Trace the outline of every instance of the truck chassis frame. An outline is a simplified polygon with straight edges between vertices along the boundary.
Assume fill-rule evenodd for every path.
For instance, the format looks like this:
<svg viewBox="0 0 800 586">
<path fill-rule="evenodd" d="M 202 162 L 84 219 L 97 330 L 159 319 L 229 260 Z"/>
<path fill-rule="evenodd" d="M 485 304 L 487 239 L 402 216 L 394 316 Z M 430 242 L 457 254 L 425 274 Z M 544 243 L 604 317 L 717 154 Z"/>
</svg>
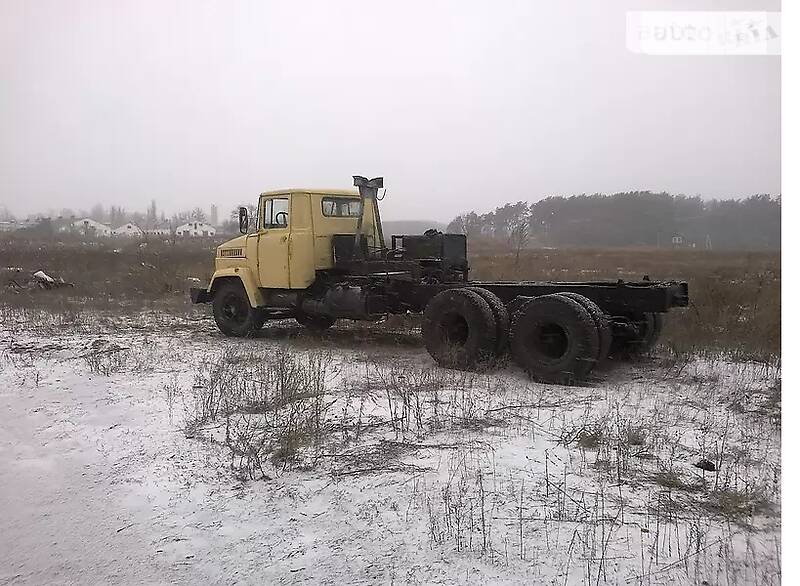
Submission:
<svg viewBox="0 0 800 586">
<path fill-rule="evenodd" d="M 621 357 L 645 351 L 654 346 L 663 325 L 663 314 L 676 307 L 685 307 L 689 304 L 688 284 L 676 281 L 652 281 L 646 276 L 640 281 L 598 281 L 576 282 L 538 281 L 469 281 L 465 237 L 433 233 L 422 236 L 392 237 L 392 248 L 373 255 L 355 252 L 351 234 L 334 240 L 335 267 L 318 273 L 313 286 L 300 290 L 259 288 L 262 306 L 250 308 L 241 283 L 236 278 L 218 279 L 208 288 L 190 290 L 193 303 L 214 303 L 216 323 L 228 335 L 249 335 L 269 320 L 295 318 L 303 325 L 318 330 L 329 328 L 337 319 L 378 320 L 387 314 L 423 314 L 423 337 L 429 353 L 444 367 L 480 369 L 508 352 L 536 379 L 548 382 L 570 383 L 583 379 L 596 366 L 611 356 Z M 225 320 L 240 321 L 242 326 L 228 327 Z M 234 305 L 225 307 L 222 297 L 233 299 Z"/>
</svg>

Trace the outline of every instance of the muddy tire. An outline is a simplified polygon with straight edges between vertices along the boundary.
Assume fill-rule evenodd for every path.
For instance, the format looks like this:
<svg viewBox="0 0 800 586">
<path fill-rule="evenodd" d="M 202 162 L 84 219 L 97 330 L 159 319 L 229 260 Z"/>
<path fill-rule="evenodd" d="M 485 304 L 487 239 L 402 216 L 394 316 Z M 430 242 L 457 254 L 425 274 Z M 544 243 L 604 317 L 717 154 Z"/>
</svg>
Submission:
<svg viewBox="0 0 800 586">
<path fill-rule="evenodd" d="M 640 326 L 641 335 L 638 341 L 638 353 L 646 353 L 652 350 L 655 346 L 663 329 L 663 315 L 659 313 L 645 313 L 641 319 L 641 328 Z"/>
<path fill-rule="evenodd" d="M 664 317 L 662 313 L 650 313 L 648 320 L 648 330 L 646 338 L 643 340 L 646 351 L 649 351 L 653 349 L 657 343 L 663 330 L 664 322 Z"/>
<path fill-rule="evenodd" d="M 254 330 L 258 330 L 262 328 L 268 319 L 267 314 L 263 311 L 258 311 L 255 318 L 254 323 Z"/>
<path fill-rule="evenodd" d="M 465 289 L 476 293 L 487 302 L 492 312 L 496 325 L 495 355 L 500 356 L 507 351 L 508 343 L 508 337 L 510 322 L 509 313 L 506 307 L 498 296 L 489 290 L 479 287 L 467 287 Z"/>
<path fill-rule="evenodd" d="M 252 308 L 244 288 L 239 281 L 225 282 L 215 291 L 212 304 L 214 319 L 220 331 L 227 336 L 242 337 L 250 335 L 258 328 L 258 313 L 256 309 Z"/>
<path fill-rule="evenodd" d="M 478 293 L 464 289 L 451 289 L 439 293 L 428 303 L 423 314 L 422 331 L 426 349 L 438 364 L 446 368 L 467 369 L 482 368 L 490 362 L 495 353 L 497 328 L 491 307 Z"/>
<path fill-rule="evenodd" d="M 557 294 L 572 299 L 580 304 L 591 315 L 598 330 L 599 340 L 599 349 L 597 358 L 598 364 L 602 363 L 608 358 L 613 338 L 611 327 L 607 317 L 596 303 L 588 298 L 577 293 L 568 292 Z"/>
<path fill-rule="evenodd" d="M 573 299 L 555 294 L 535 298 L 527 303 L 513 315 L 511 329 L 511 352 L 516 362 L 529 373 L 531 377 L 541 382 L 561 384 L 573 384 L 584 378 L 595 366 L 600 344 L 598 331 L 591 314 Z"/>
<path fill-rule="evenodd" d="M 623 360 L 636 358 L 651 351 L 657 343 L 663 328 L 663 315 L 660 313 L 649 313 L 634 314 L 626 316 L 635 326 L 638 333 L 633 339 L 614 340 L 611 350 L 612 355 Z"/>
<path fill-rule="evenodd" d="M 517 296 L 508 304 L 507 309 L 509 314 L 509 318 L 510 322 L 513 321 L 513 315 L 517 312 L 525 305 L 529 302 L 534 299 L 534 297 L 526 296 Z"/>
<path fill-rule="evenodd" d="M 336 318 L 324 315 L 299 312 L 295 317 L 296 321 L 301 325 L 313 331 L 320 332 L 328 329 L 334 325 L 336 321 Z"/>
</svg>

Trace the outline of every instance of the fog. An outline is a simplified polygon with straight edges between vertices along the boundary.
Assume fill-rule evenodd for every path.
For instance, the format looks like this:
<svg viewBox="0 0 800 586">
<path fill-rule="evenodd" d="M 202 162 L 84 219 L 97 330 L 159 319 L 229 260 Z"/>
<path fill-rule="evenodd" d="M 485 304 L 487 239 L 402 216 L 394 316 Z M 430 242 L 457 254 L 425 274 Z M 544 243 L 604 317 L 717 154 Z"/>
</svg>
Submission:
<svg viewBox="0 0 800 586">
<path fill-rule="evenodd" d="M 343 2 L 60 1 L 6 0 L 0 4 L 0 203 L 19 215 L 64 207 L 89 209 L 95 202 L 144 211 L 152 198 L 166 211 L 217 204 L 222 211 L 255 198 L 260 191 L 290 186 L 350 187 L 352 174 L 384 175 L 388 193 L 383 205 L 385 218 L 447 220 L 465 210 L 485 211 L 507 201 L 537 200 L 548 195 L 648 189 L 708 197 L 731 197 L 780 192 L 780 57 L 652 56 L 630 53 L 625 46 L 626 11 L 650 9 L 780 10 L 780 2 L 686 1 L 535 1 Z"/>
</svg>

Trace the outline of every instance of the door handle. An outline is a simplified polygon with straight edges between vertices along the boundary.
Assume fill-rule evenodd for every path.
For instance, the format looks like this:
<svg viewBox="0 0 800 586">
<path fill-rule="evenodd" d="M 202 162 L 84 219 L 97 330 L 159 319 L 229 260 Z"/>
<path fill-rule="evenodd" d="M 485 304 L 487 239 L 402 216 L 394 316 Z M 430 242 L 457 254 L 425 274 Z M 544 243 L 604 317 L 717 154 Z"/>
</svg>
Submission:
<svg viewBox="0 0 800 586">
<path fill-rule="evenodd" d="M 282 235 L 281 242 L 286 242 L 288 238 L 288 236 L 284 235 L 283 237 Z"/>
</svg>

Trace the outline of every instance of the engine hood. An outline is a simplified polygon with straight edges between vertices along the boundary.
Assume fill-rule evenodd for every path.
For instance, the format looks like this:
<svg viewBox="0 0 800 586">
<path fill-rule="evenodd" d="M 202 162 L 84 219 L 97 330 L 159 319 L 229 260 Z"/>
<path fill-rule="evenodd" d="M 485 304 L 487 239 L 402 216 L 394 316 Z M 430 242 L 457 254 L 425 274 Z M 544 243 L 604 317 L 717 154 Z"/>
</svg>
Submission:
<svg viewBox="0 0 800 586">
<path fill-rule="evenodd" d="M 247 235 L 242 235 L 225 242 L 217 247 L 217 258 L 241 258 L 246 256 Z"/>
</svg>

